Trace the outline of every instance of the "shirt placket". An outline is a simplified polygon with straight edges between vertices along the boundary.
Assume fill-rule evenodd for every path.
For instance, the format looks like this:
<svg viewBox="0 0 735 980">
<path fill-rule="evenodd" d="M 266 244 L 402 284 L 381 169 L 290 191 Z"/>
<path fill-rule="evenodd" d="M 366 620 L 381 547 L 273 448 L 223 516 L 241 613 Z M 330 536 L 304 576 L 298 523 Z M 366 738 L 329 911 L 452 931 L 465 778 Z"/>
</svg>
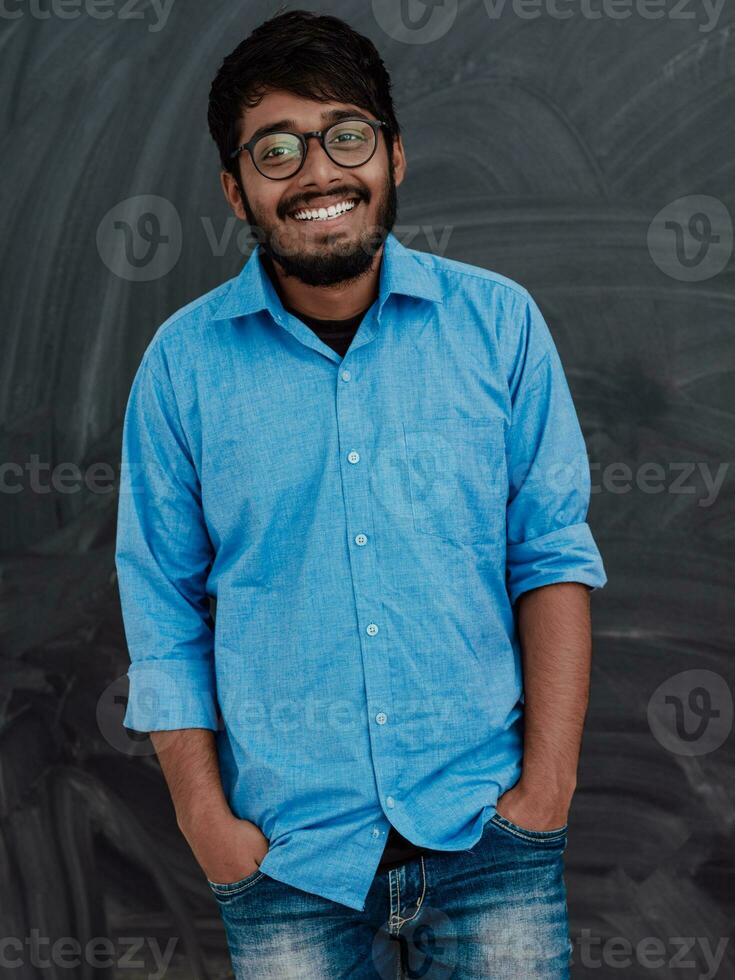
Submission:
<svg viewBox="0 0 735 980">
<path fill-rule="evenodd" d="M 373 447 L 367 444 L 363 422 L 368 412 L 375 412 L 376 406 L 367 402 L 363 380 L 369 368 L 369 356 L 375 353 L 376 345 L 364 346 L 374 337 L 368 323 L 363 323 L 361 342 L 351 347 L 337 372 L 336 407 L 341 477 L 347 529 L 350 569 L 357 616 L 356 628 L 359 638 L 365 683 L 367 719 L 376 781 L 383 806 L 390 811 L 397 805 L 397 774 L 393 760 L 391 726 L 395 722 L 388 658 L 391 639 L 382 613 L 383 606 L 380 594 L 374 526 L 370 498 L 370 472 Z"/>
</svg>

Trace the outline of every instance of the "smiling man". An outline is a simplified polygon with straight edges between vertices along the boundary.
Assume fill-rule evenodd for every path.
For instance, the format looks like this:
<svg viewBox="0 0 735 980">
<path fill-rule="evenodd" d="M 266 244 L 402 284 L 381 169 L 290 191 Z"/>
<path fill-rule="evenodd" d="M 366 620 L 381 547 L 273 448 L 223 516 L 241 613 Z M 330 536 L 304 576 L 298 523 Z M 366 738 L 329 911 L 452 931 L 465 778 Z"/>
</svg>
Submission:
<svg viewBox="0 0 735 980">
<path fill-rule="evenodd" d="M 356 303 L 368 304 L 374 298 L 377 270 L 373 252 L 396 222 L 396 185 L 402 181 L 406 163 L 400 140 L 389 155 L 383 133 L 389 132 L 388 124 L 355 105 L 326 106 L 289 92 L 270 91 L 248 112 L 244 132 L 249 137 L 231 154 L 230 159 L 244 158 L 244 166 L 222 174 L 224 190 L 236 214 L 256 229 L 263 254 L 277 261 L 279 282 L 284 277 L 293 299 L 323 308 L 335 320 L 344 309 L 354 308 Z M 302 173 L 308 154 L 308 140 L 318 140 L 324 152 L 312 154 L 307 173 Z"/>
<path fill-rule="evenodd" d="M 590 655 L 589 593 L 606 579 L 588 524 L 589 472 L 583 440 L 557 352 L 540 310 L 524 287 L 486 269 L 405 248 L 392 233 L 406 159 L 385 68 L 373 44 L 338 19 L 294 10 L 267 21 L 224 60 L 210 91 L 209 124 L 221 158 L 223 190 L 236 216 L 249 223 L 259 242 L 239 275 L 173 314 L 153 336 L 134 380 L 125 417 L 116 561 L 131 664 L 126 726 L 152 735 L 179 822 L 219 904 L 237 977 L 568 977 L 570 947 L 562 864 L 588 694 Z"/>
</svg>

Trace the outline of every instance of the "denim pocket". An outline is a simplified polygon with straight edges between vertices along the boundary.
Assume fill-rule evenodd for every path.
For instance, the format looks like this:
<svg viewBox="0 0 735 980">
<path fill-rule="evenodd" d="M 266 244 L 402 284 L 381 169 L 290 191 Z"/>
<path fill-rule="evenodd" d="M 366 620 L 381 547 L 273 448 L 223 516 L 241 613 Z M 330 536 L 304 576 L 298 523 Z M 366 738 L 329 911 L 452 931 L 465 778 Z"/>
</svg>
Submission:
<svg viewBox="0 0 735 980">
<path fill-rule="evenodd" d="M 508 486 L 503 419 L 442 418 L 438 419 L 414 419 L 402 423 L 405 446 L 410 500 L 414 529 L 417 533 L 433 535 L 461 544 L 495 540 L 500 533 L 504 533 L 505 509 Z"/>
<path fill-rule="evenodd" d="M 496 812 L 492 815 L 491 819 L 494 825 L 506 833 L 527 842 L 539 844 L 548 843 L 560 843 L 565 841 L 569 824 L 565 824 L 561 827 L 543 831 L 524 828 L 510 821 Z"/>
<path fill-rule="evenodd" d="M 219 883 L 208 880 L 208 884 L 216 897 L 223 899 L 228 899 L 234 897 L 247 889 L 253 885 L 266 874 L 258 868 L 240 880 L 230 883 Z"/>
</svg>

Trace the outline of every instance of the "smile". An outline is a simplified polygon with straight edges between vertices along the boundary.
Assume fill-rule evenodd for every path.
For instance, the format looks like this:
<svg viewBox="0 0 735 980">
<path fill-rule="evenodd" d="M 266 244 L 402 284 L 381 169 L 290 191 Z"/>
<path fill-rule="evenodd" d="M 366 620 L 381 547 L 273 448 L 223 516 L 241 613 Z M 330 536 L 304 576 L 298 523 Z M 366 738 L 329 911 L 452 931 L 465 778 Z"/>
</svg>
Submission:
<svg viewBox="0 0 735 980">
<path fill-rule="evenodd" d="M 324 207 L 313 209 L 301 209 L 292 213 L 291 217 L 298 221 L 332 221 L 353 210 L 359 202 L 354 200 L 344 200 L 328 207 Z"/>
</svg>

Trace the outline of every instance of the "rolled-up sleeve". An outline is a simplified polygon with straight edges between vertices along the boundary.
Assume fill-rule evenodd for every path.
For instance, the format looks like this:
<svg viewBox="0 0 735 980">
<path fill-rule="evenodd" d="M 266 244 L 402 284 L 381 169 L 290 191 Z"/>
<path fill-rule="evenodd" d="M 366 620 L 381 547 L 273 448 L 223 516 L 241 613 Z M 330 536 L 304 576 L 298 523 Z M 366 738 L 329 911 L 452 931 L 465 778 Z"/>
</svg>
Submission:
<svg viewBox="0 0 735 980">
<path fill-rule="evenodd" d="M 512 602 L 529 589 L 561 582 L 580 582 L 594 589 L 604 586 L 606 578 L 601 557 L 586 520 L 590 494 L 590 474 L 586 447 L 560 360 L 549 330 L 535 301 L 529 295 L 525 308 L 523 328 L 509 379 L 512 409 L 512 417 L 507 436 L 509 491 L 507 506 L 507 587 Z"/>
<path fill-rule="evenodd" d="M 141 732 L 198 727 L 217 730 L 217 711 L 213 653 L 214 630 L 205 583 L 213 558 L 213 550 L 203 517 L 199 480 L 179 414 L 175 394 L 163 357 L 154 360 L 154 351 L 149 347 L 134 378 L 124 418 L 115 557 L 124 627 L 131 663 L 129 670 L 129 696 L 123 725 Z"/>
</svg>

